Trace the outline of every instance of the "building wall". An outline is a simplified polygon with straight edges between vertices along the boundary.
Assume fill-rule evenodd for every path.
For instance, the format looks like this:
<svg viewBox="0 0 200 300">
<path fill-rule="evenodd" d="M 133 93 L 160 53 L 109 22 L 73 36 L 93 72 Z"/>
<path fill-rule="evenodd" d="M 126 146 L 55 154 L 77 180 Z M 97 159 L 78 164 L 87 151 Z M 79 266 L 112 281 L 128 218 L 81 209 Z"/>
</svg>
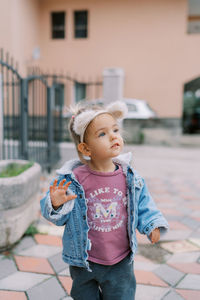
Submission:
<svg viewBox="0 0 200 300">
<path fill-rule="evenodd" d="M 26 74 L 27 67 L 35 62 L 32 55 L 34 48 L 39 46 L 39 22 L 40 18 L 39 7 L 39 0 L 0 0 L 0 48 L 2 48 L 7 52 L 18 62 L 19 66 L 19 71 L 22 75 Z"/>
<path fill-rule="evenodd" d="M 145 98 L 161 117 L 180 117 L 182 112 L 182 96 L 184 83 L 200 75 L 200 62 L 199 58 L 200 34 L 187 35 L 187 17 L 188 13 L 187 0 L 169 0 L 165 1 L 155 0 L 76 0 L 0 0 L 0 45 L 10 51 L 24 69 L 31 64 L 38 64 L 45 70 L 63 70 L 72 74 L 77 74 L 81 81 L 86 78 L 96 79 L 101 76 L 104 68 L 115 67 L 123 68 L 125 72 L 125 78 L 124 97 Z M 85 39 L 73 39 L 73 10 L 87 9 L 89 13 L 89 37 Z M 66 33 L 67 37 L 63 40 L 51 40 L 50 12 L 54 11 L 62 11 L 66 11 L 67 15 Z M 41 55 L 39 60 L 34 61 L 32 57 L 33 48 L 39 46 Z"/>
<path fill-rule="evenodd" d="M 41 64 L 44 68 L 51 67 L 56 69 L 60 68 L 78 74 L 82 77 L 88 76 L 92 77 L 102 74 L 103 69 L 107 67 L 122 67 L 125 72 L 125 85 L 124 96 L 137 98 L 146 99 L 161 117 L 180 117 L 182 112 L 182 95 L 184 82 L 199 75 L 200 71 L 200 62 L 198 55 L 200 44 L 200 35 L 187 35 L 187 0 L 170 0 L 166 1 L 154 0 L 112 0 L 106 1 L 88 0 L 84 1 L 78 0 L 63 1 L 43 0 L 41 4 L 40 42 L 41 48 Z M 89 13 L 89 37 L 85 39 L 73 39 L 73 11 L 78 9 L 87 9 Z M 68 36 L 63 40 L 51 40 L 50 12 L 64 10 L 67 14 L 66 32 Z"/>
</svg>

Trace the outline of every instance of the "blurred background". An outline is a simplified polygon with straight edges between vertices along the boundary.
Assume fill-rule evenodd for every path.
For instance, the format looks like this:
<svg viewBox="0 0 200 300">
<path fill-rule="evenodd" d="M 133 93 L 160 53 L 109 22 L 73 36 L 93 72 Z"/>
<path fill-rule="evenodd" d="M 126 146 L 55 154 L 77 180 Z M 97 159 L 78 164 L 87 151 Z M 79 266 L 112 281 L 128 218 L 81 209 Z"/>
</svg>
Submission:
<svg viewBox="0 0 200 300">
<path fill-rule="evenodd" d="M 10 0 L 6 1 L 0 0 L 0 153 L 0 158 L 21 158 L 37 160 L 46 167 L 52 165 L 58 156 L 58 142 L 71 141 L 66 128 L 70 115 L 68 107 L 78 102 L 104 103 L 115 100 L 127 101 L 130 115 L 124 121 L 126 143 L 170 145 L 190 145 L 199 146 L 200 114 L 200 63 L 199 59 L 200 37 L 200 0 L 169 0 L 165 1 L 155 0 L 107 0 L 103 1 L 91 0 Z"/>
</svg>

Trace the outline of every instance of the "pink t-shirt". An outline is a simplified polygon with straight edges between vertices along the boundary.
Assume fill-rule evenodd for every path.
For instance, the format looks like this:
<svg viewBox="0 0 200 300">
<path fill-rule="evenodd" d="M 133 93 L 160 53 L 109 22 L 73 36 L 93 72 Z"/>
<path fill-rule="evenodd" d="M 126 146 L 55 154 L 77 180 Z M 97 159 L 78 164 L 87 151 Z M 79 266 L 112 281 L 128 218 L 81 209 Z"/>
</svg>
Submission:
<svg viewBox="0 0 200 300">
<path fill-rule="evenodd" d="M 127 222 L 128 218 L 127 213 L 126 182 L 125 176 L 120 165 L 119 164 L 118 169 L 113 172 L 106 172 L 108 173 L 93 171 L 86 165 L 84 165 L 74 169 L 74 173 L 77 179 L 84 189 L 88 208 L 87 213 L 88 223 L 90 228 L 88 233 L 88 237 L 92 243 L 92 247 L 88 254 L 89 255 L 88 260 L 105 265 L 112 265 L 122 260 L 130 251 L 127 229 Z"/>
</svg>

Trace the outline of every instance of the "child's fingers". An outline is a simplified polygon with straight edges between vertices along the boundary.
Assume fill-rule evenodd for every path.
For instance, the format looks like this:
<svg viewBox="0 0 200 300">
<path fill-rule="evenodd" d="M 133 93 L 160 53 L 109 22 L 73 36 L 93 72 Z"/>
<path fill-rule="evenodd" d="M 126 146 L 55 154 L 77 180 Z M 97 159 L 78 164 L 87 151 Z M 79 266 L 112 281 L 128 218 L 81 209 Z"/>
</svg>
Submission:
<svg viewBox="0 0 200 300">
<path fill-rule="evenodd" d="M 69 181 L 69 183 L 68 181 L 64 187 L 64 188 L 66 192 L 68 188 L 71 183 L 71 181 Z"/>
<path fill-rule="evenodd" d="M 54 190 L 54 186 L 50 186 L 50 194 L 52 194 Z"/>
<path fill-rule="evenodd" d="M 57 188 L 63 188 L 64 182 L 65 184 L 66 179 L 64 179 L 59 183 L 59 187 Z"/>
<path fill-rule="evenodd" d="M 154 230 L 150 235 L 150 236 L 151 241 L 153 244 L 158 242 L 160 238 L 160 231 L 158 230 Z"/>
<path fill-rule="evenodd" d="M 56 178 L 53 184 L 54 189 L 57 185 L 58 180 Z"/>
<path fill-rule="evenodd" d="M 66 197 L 66 201 L 69 201 L 74 199 L 77 198 L 77 195 L 67 195 Z"/>
</svg>

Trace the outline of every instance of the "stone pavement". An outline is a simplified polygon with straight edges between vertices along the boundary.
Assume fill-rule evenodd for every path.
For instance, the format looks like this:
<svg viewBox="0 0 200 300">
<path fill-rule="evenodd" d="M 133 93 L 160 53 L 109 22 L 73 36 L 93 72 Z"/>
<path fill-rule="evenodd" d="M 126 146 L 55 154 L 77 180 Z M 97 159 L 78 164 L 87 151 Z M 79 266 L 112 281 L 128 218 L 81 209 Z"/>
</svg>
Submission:
<svg viewBox="0 0 200 300">
<path fill-rule="evenodd" d="M 139 248 L 135 260 L 135 272 L 137 284 L 136 300 L 193 300 L 200 299 L 200 181 L 198 176 L 200 168 L 200 149 L 182 148 L 175 148 L 144 146 L 127 146 L 126 150 L 133 151 L 135 167 L 146 180 L 148 187 L 158 206 L 163 212 L 170 224 L 170 230 L 157 245 L 151 245 L 146 237 L 137 233 L 139 244 Z M 0 300 L 7 300 L 65 300 L 70 299 L 71 280 L 68 267 L 62 260 L 61 256 L 62 246 L 61 238 L 63 231 L 63 227 L 57 227 L 46 221 L 39 215 L 36 225 L 40 233 L 30 236 L 26 236 L 11 250 L 0 254 Z M 55 172 L 41 177 L 41 196 L 46 192 L 49 183 Z"/>
</svg>

